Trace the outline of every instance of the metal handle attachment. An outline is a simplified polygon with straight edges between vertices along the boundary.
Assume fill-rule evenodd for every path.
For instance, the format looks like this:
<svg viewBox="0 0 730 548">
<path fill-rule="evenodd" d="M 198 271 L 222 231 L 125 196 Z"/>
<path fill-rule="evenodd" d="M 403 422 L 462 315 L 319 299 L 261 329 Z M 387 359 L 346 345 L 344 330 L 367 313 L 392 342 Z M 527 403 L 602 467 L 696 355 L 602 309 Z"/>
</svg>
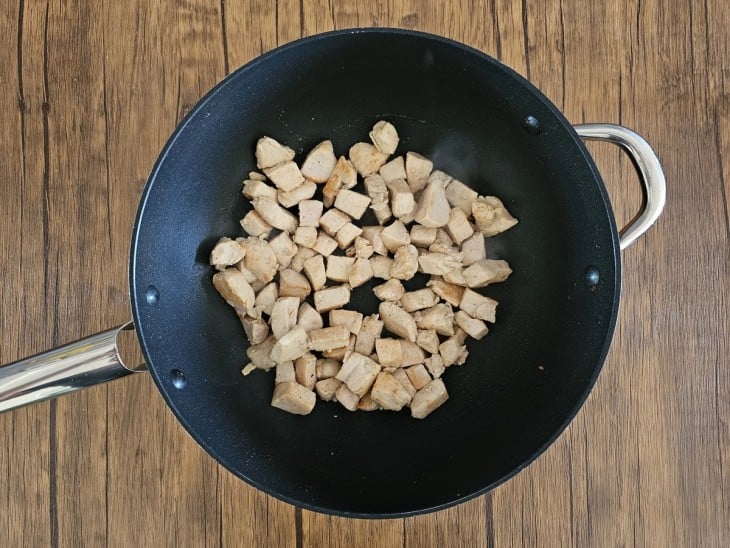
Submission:
<svg viewBox="0 0 730 548">
<path fill-rule="evenodd" d="M 121 326 L 79 340 L 46 352 L 0 367 L 0 413 L 9 410 L 53 398 L 94 385 L 104 383 L 137 372 L 146 370 L 146 366 L 128 367 L 122 363 L 117 344 L 117 336 L 121 331 L 134 329 L 133 323 L 129 322 Z"/>
<path fill-rule="evenodd" d="M 643 137 L 631 130 L 619 125 L 597 123 L 595 124 L 581 124 L 573 126 L 578 135 L 585 140 L 594 140 L 611 142 L 620 146 L 629 154 L 637 167 L 639 178 L 645 193 L 645 202 L 643 210 L 639 216 L 620 231 L 620 249 L 624 250 L 651 227 L 662 213 L 666 199 L 666 180 L 660 162 L 655 152 Z"/>
</svg>

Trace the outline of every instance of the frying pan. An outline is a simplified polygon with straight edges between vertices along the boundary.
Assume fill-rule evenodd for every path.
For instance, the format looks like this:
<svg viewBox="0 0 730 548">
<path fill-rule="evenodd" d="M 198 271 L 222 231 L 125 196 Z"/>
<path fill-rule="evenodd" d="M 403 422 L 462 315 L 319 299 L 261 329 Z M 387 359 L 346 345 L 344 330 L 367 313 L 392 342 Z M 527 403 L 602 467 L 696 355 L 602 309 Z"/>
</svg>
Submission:
<svg viewBox="0 0 730 548">
<path fill-rule="evenodd" d="M 177 128 L 157 160 L 144 190 L 133 231 L 129 270 L 133 323 L 149 370 L 164 399 L 183 426 L 208 453 L 238 477 L 276 497 L 313 510 L 355 517 L 402 516 L 439 509 L 472 498 L 508 479 L 535 459 L 561 432 L 578 411 L 598 376 L 614 331 L 620 295 L 620 251 L 648 229 L 664 208 L 664 177 L 656 155 L 642 138 L 624 127 L 600 124 L 573 127 L 547 98 L 518 74 L 479 51 L 437 36 L 395 29 L 359 29 L 317 35 L 277 48 L 231 74 L 202 99 Z M 481 194 L 499 196 L 521 223 L 489 241 L 488 254 L 507 259 L 515 271 L 508 281 L 485 292 L 500 302 L 498 321 L 484 340 L 468 342 L 470 357 L 464 367 L 452 366 L 444 376 L 451 398 L 424 421 L 413 420 L 408 413 L 350 413 L 335 402 L 320 402 L 309 417 L 293 416 L 269 406 L 273 374 L 241 375 L 247 343 L 234 312 L 215 292 L 207 255 L 220 236 L 240 234 L 238 222 L 249 207 L 240 196 L 241 182 L 256 165 L 252 150 L 258 137 L 268 134 L 296 149 L 299 160 L 315 143 L 331 138 L 338 155 L 366 136 L 378 119 L 393 121 L 402 136 L 397 155 L 413 149 L 433 159 L 436 167 L 471 185 Z M 120 329 L 132 329 L 131 323 L 0 369 L 0 410 L 10 409 L 141 370 L 123 365 L 115 342 Z M 646 198 L 642 214 L 619 236 L 603 182 L 580 137 L 614 142 L 626 149 L 636 165 Z M 365 313 L 376 312 L 377 302 L 369 286 L 354 291 L 351 306 Z"/>
</svg>

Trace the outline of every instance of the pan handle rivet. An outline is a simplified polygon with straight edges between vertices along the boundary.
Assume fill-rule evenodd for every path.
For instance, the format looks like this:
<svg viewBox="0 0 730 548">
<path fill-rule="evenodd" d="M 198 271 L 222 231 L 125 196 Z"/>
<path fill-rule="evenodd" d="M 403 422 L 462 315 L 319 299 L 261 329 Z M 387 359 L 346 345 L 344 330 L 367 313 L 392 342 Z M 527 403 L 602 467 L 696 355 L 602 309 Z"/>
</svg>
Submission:
<svg viewBox="0 0 730 548">
<path fill-rule="evenodd" d="M 159 292 L 156 287 L 151 285 L 146 288 L 145 294 L 145 298 L 148 304 L 154 304 L 158 302 L 159 298 Z"/>
<path fill-rule="evenodd" d="M 532 135 L 536 135 L 540 134 L 542 130 L 541 125 L 539 121 L 534 115 L 529 115 L 524 118 L 523 123 L 523 127 L 528 133 Z"/>
<path fill-rule="evenodd" d="M 174 369 L 170 371 L 170 378 L 172 383 L 175 388 L 180 389 L 184 389 L 187 383 L 187 380 L 184 374 L 180 370 Z"/>
<path fill-rule="evenodd" d="M 598 269 L 595 266 L 591 265 L 585 269 L 584 274 L 584 278 L 586 283 L 590 288 L 594 288 L 598 285 L 600 276 Z"/>
</svg>

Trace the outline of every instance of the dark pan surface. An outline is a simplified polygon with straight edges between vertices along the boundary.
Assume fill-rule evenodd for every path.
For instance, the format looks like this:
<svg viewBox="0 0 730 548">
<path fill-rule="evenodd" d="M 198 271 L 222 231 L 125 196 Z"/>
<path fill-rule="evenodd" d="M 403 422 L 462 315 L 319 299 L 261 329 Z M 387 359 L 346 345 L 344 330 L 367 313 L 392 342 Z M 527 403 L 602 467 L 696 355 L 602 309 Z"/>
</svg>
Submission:
<svg viewBox="0 0 730 548">
<path fill-rule="evenodd" d="M 145 190 L 134 233 L 130 277 L 135 322 L 154 379 L 178 419 L 203 447 L 235 474 L 276 497 L 316 510 L 359 516 L 402 515 L 446 506 L 483 492 L 525 467 L 563 430 L 587 395 L 607 353 L 617 314 L 620 279 L 617 234 L 606 194 L 592 160 L 566 120 L 534 87 L 509 69 L 477 51 L 441 38 L 407 31 L 369 30 L 325 34 L 279 48 L 237 71 L 213 90 L 187 117 L 163 151 Z M 444 378 L 452 398 L 423 422 L 412 419 L 408 413 L 350 413 L 336 403 L 319 403 L 309 417 L 292 416 L 269 406 L 274 373 L 256 372 L 245 378 L 239 373 L 246 360 L 244 335 L 235 314 L 213 290 L 207 256 L 219 236 L 240 234 L 239 220 L 247 209 L 239 190 L 246 173 L 255 167 L 253 146 L 260 135 L 271 135 L 297 150 L 299 160 L 315 143 L 329 137 L 340 155 L 355 141 L 365 140 L 373 123 L 382 117 L 395 123 L 401 136 L 398 154 L 413 150 L 432 158 L 439 167 L 484 193 L 498 195 L 521 224 L 489 242 L 489 254 L 509 260 L 515 272 L 506 283 L 489 287 L 483 292 L 499 300 L 498 322 L 485 339 L 468 343 L 471 354 L 466 366 L 449 368 Z M 377 309 L 370 287 L 356 291 L 352 306 L 369 313 Z M 600 283 L 592 290 L 584 283 L 584 271 L 591 265 L 600 271 Z M 530 114 L 540 120 L 542 132 L 535 136 L 523 128 L 523 119 Z"/>
</svg>

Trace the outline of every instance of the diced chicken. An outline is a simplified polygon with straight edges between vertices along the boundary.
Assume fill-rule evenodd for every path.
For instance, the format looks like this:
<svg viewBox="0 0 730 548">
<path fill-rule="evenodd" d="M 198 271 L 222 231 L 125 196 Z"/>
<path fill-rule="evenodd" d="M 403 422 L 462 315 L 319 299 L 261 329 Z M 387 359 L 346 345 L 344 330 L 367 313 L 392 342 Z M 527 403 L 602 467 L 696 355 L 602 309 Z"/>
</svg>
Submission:
<svg viewBox="0 0 730 548">
<path fill-rule="evenodd" d="M 304 227 L 300 225 L 296 230 L 294 236 L 294 242 L 298 245 L 304 246 L 309 248 L 313 248 L 315 244 L 318 235 L 318 231 L 316 227 Z"/>
<path fill-rule="evenodd" d="M 411 382 L 404 368 L 396 368 L 392 373 L 393 377 L 405 388 L 409 395 L 411 399 L 415 395 L 417 391 Z"/>
<path fill-rule="evenodd" d="M 426 285 L 438 296 L 453 306 L 457 307 L 460 306 L 464 291 L 464 287 L 452 284 L 436 278 L 432 278 Z"/>
<path fill-rule="evenodd" d="M 341 211 L 356 219 L 360 219 L 366 211 L 371 202 L 371 198 L 363 194 L 342 188 L 338 193 L 333 206 Z"/>
<path fill-rule="evenodd" d="M 381 338 L 376 340 L 375 341 L 375 349 L 378 360 L 382 367 L 401 367 L 403 362 L 403 355 L 401 343 L 401 339 L 389 338 Z"/>
<path fill-rule="evenodd" d="M 459 344 L 464 344 L 468 336 L 468 335 L 462 328 L 457 325 L 455 325 L 455 333 L 453 337 L 453 338 L 459 342 Z"/>
<path fill-rule="evenodd" d="M 264 173 L 274 184 L 277 188 L 283 191 L 291 191 L 301 185 L 305 180 L 296 163 L 292 161 L 286 161 L 264 169 Z"/>
<path fill-rule="evenodd" d="M 396 250 L 391 268 L 391 277 L 396 279 L 405 280 L 410 280 L 418 270 L 419 265 L 418 260 L 418 249 L 414 246 L 409 244 L 400 247 Z"/>
<path fill-rule="evenodd" d="M 269 326 L 263 319 L 259 318 L 255 319 L 248 317 L 239 311 L 238 315 L 250 344 L 258 344 L 264 341 L 268 337 L 269 331 Z"/>
<path fill-rule="evenodd" d="M 277 190 L 264 182 L 259 180 L 245 180 L 243 184 L 242 194 L 251 201 L 257 198 L 264 197 L 270 198 L 271 200 L 276 201 L 277 197 Z"/>
<path fill-rule="evenodd" d="M 463 258 L 462 262 L 465 267 L 475 263 L 486 258 L 485 237 L 481 232 L 475 232 L 472 236 L 463 241 L 461 245 L 461 249 Z"/>
<path fill-rule="evenodd" d="M 352 146 L 349 150 L 349 158 L 352 164 L 360 175 L 364 177 L 371 175 L 377 172 L 380 168 L 387 160 L 388 154 L 381 152 L 373 145 L 368 143 L 360 142 Z"/>
<path fill-rule="evenodd" d="M 346 326 L 333 326 L 309 331 L 310 347 L 311 350 L 323 352 L 337 348 L 346 347 L 349 343 L 350 333 Z"/>
<path fill-rule="evenodd" d="M 258 368 L 252 363 L 248 363 L 243 367 L 241 372 L 243 376 L 247 376 L 252 372 Z"/>
<path fill-rule="evenodd" d="M 299 250 L 287 232 L 282 232 L 270 240 L 269 244 L 273 251 L 280 268 L 288 268 L 290 265 L 293 258 Z"/>
<path fill-rule="evenodd" d="M 410 237 L 406 228 L 403 222 L 399 220 L 395 220 L 394 222 L 383 229 L 381 233 L 381 238 L 383 243 L 389 252 L 393 253 L 400 247 L 404 245 L 410 244 Z"/>
<path fill-rule="evenodd" d="M 265 181 L 266 179 L 265 175 L 261 173 L 254 171 L 250 171 L 248 175 L 248 179 L 258 181 Z"/>
<path fill-rule="evenodd" d="M 371 387 L 381 369 L 380 365 L 368 357 L 354 352 L 343 362 L 341 369 L 336 378 L 345 383 L 350 390 L 361 397 L 365 395 Z"/>
<path fill-rule="evenodd" d="M 426 227 L 415 223 L 411 228 L 410 233 L 410 239 L 412 244 L 418 247 L 426 248 L 435 242 L 437 231 L 436 227 Z"/>
<path fill-rule="evenodd" d="M 318 396 L 324 401 L 334 401 L 336 392 L 342 385 L 342 382 L 333 377 L 317 381 L 315 385 L 315 389 Z"/>
<path fill-rule="evenodd" d="M 390 205 L 393 216 L 400 219 L 413 214 L 416 207 L 415 199 L 411 190 L 405 180 L 401 179 L 395 179 L 386 183 L 390 196 Z"/>
<path fill-rule="evenodd" d="M 438 349 L 440 342 L 438 335 L 435 330 L 420 330 L 419 328 L 418 332 L 416 342 L 419 346 L 428 352 L 432 354 L 438 353 Z"/>
<path fill-rule="evenodd" d="M 269 315 L 270 315 L 274 304 L 278 298 L 278 286 L 275 282 L 271 282 L 261 289 L 256 296 L 254 306 Z"/>
<path fill-rule="evenodd" d="M 448 273 L 443 274 L 443 278 L 446 282 L 464 287 L 468 286 L 464 277 L 462 268 L 456 268 L 447 272 Z"/>
<path fill-rule="evenodd" d="M 387 182 L 397 179 L 401 179 L 405 180 L 407 177 L 404 160 L 402 156 L 398 156 L 385 164 L 380 168 L 379 173 L 383 180 Z"/>
<path fill-rule="evenodd" d="M 316 396 L 314 392 L 295 382 L 285 382 L 277 385 L 274 390 L 271 402 L 272 406 L 282 410 L 293 414 L 304 415 L 310 414 L 316 403 Z"/>
<path fill-rule="evenodd" d="M 373 247 L 368 240 L 360 236 L 356 237 L 352 247 L 348 249 L 352 250 L 351 255 L 347 256 L 353 256 L 357 259 L 368 259 L 372 256 L 374 252 Z"/>
<path fill-rule="evenodd" d="M 323 202 L 316 200 L 304 200 L 298 203 L 299 211 L 299 227 L 318 227 L 320 219 L 322 215 L 324 206 Z"/>
<path fill-rule="evenodd" d="M 383 242 L 382 237 L 383 227 L 379 226 L 365 226 L 363 229 L 362 237 L 368 241 L 372 246 L 375 253 L 384 256 L 388 254 L 388 250 Z"/>
<path fill-rule="evenodd" d="M 393 259 L 384 256 L 376 255 L 369 259 L 372 269 L 374 278 L 379 278 L 387 280 L 390 279 L 390 275 L 391 269 L 393 263 Z"/>
<path fill-rule="evenodd" d="M 314 195 L 316 191 L 316 183 L 306 180 L 290 191 L 278 190 L 277 197 L 278 202 L 285 208 L 290 208 L 298 204 L 302 201 L 311 199 Z"/>
<path fill-rule="evenodd" d="M 454 316 L 451 305 L 442 303 L 421 311 L 414 313 L 415 322 L 419 329 L 434 330 L 440 335 L 451 336 L 454 334 L 453 322 Z"/>
<path fill-rule="evenodd" d="M 445 368 L 442 357 L 438 353 L 434 353 L 433 355 L 423 360 L 426 368 L 430 374 L 434 379 L 439 378 L 445 372 Z"/>
<path fill-rule="evenodd" d="M 355 259 L 350 257 L 335 255 L 331 255 L 327 257 L 326 276 L 329 279 L 340 282 L 347 282 L 349 279 L 349 273 L 351 268 L 355 262 Z"/>
<path fill-rule="evenodd" d="M 234 265 L 243 259 L 245 254 L 245 249 L 236 241 L 226 237 L 222 237 L 214 247 L 210 255 L 210 264 L 221 270 L 225 270 L 226 267 Z"/>
<path fill-rule="evenodd" d="M 275 336 L 271 335 L 261 343 L 249 346 L 246 351 L 249 360 L 259 369 L 267 370 L 273 368 L 277 363 L 272 359 L 271 360 L 270 354 L 276 342 Z"/>
<path fill-rule="evenodd" d="M 273 227 L 260 216 L 255 210 L 250 210 L 240 222 L 241 226 L 246 233 L 251 236 L 267 238 Z"/>
<path fill-rule="evenodd" d="M 392 333 L 414 343 L 417 335 L 417 327 L 414 318 L 400 307 L 394 303 L 390 302 L 381 302 L 379 306 L 379 314 L 384 323 L 385 328 Z"/>
<path fill-rule="evenodd" d="M 277 203 L 276 201 L 266 196 L 255 198 L 252 202 L 254 208 L 265 221 L 275 228 L 291 233 L 295 231 L 298 225 L 297 217 Z"/>
<path fill-rule="evenodd" d="M 314 244 L 313 249 L 318 253 L 326 257 L 331 255 L 335 250 L 338 246 L 337 241 L 326 234 L 324 232 L 320 231 Z"/>
<path fill-rule="evenodd" d="M 322 350 L 322 354 L 325 358 L 334 359 L 340 361 L 340 362 L 347 358 L 354 350 L 356 339 L 355 335 L 350 334 L 348 344 L 345 346 L 323 351 Z"/>
<path fill-rule="evenodd" d="M 296 377 L 294 365 L 293 361 L 285 361 L 287 362 L 277 363 L 275 367 L 275 384 L 277 385 L 286 382 L 296 382 Z"/>
<path fill-rule="evenodd" d="M 349 389 L 345 383 L 341 383 L 335 392 L 335 399 L 345 407 L 348 411 L 356 411 L 360 398 L 360 397 Z"/>
<path fill-rule="evenodd" d="M 311 257 L 304 262 L 303 269 L 310 283 L 313 290 L 317 291 L 323 288 L 326 284 L 326 272 L 323 257 L 318 254 L 312 257 Z"/>
<path fill-rule="evenodd" d="M 346 326 L 351 333 L 357 335 L 361 329 L 363 321 L 363 315 L 357 311 L 338 309 L 340 310 L 333 310 L 329 312 L 329 322 L 330 326 Z"/>
<path fill-rule="evenodd" d="M 213 285 L 229 305 L 239 310 L 245 311 L 254 306 L 255 298 L 254 291 L 251 286 L 246 280 L 244 275 L 238 270 L 234 268 L 229 268 L 221 272 L 216 273 L 213 277 Z"/>
<path fill-rule="evenodd" d="M 344 249 L 351 245 L 356 238 L 362 234 L 362 229 L 349 221 L 343 225 L 337 232 L 335 236 L 338 246 L 342 249 Z"/>
<path fill-rule="evenodd" d="M 379 320 L 377 314 L 376 314 L 363 318 L 363 323 L 360 331 L 357 336 L 356 343 L 354 350 L 359 353 L 365 355 L 369 355 L 373 353 L 375 341 L 381 336 L 383 326 L 383 322 Z"/>
<path fill-rule="evenodd" d="M 443 183 L 437 180 L 433 180 L 433 175 L 422 192 L 414 214 L 415 221 L 422 225 L 429 227 L 444 227 L 448 222 L 451 208 L 446 198 Z"/>
<path fill-rule="evenodd" d="M 348 189 L 354 187 L 357 182 L 357 172 L 351 162 L 342 155 L 338 160 L 332 173 L 328 179 L 323 189 L 323 202 L 325 207 L 331 207 L 339 191 L 343 188 Z"/>
<path fill-rule="evenodd" d="M 358 403 L 357 410 L 362 411 L 375 411 L 381 409 L 380 405 L 376 401 L 372 399 L 370 392 L 362 397 Z"/>
<path fill-rule="evenodd" d="M 400 300 L 400 304 L 406 312 L 413 312 L 424 309 L 429 308 L 438 304 L 439 300 L 435 293 L 428 288 L 421 289 L 405 293 Z"/>
<path fill-rule="evenodd" d="M 246 268 L 243 260 L 235 265 L 235 268 L 243 274 L 246 281 L 253 286 L 254 283 L 258 282 L 258 278 L 256 278 L 255 274 Z M 253 290 L 256 292 L 256 289 Z"/>
<path fill-rule="evenodd" d="M 453 208 L 449 214 L 449 218 L 446 229 L 453 242 L 460 245 L 466 239 L 473 235 L 474 231 L 465 213 L 459 208 Z"/>
<path fill-rule="evenodd" d="M 412 152 L 408 152 L 406 156 L 405 167 L 407 177 L 407 181 L 413 193 L 415 193 L 423 189 L 428 182 L 428 178 L 431 173 L 433 166 L 432 161 L 419 154 Z"/>
<path fill-rule="evenodd" d="M 387 155 L 393 154 L 397 147 L 399 140 L 398 134 L 396 128 L 392 123 L 382 120 L 374 125 L 369 135 L 371 140 L 378 150 Z"/>
<path fill-rule="evenodd" d="M 371 399 L 381 407 L 388 410 L 399 411 L 410 402 L 412 397 L 408 390 L 392 374 L 385 372 L 380 372 L 377 377 L 371 390 Z"/>
<path fill-rule="evenodd" d="M 295 254 L 292 258 L 289 267 L 295 271 L 300 272 L 303 270 L 304 264 L 307 260 L 317 255 L 317 251 L 303 246 L 298 248 Z"/>
<path fill-rule="evenodd" d="M 270 137 L 264 136 L 257 141 L 255 152 L 257 162 L 257 166 L 261 169 L 268 168 L 284 162 L 293 160 L 295 155 L 294 150 L 282 144 Z"/>
<path fill-rule="evenodd" d="M 388 281 L 373 288 L 373 292 L 379 300 L 384 301 L 398 302 L 402 298 L 405 293 L 405 289 L 400 280 L 391 278 Z"/>
<path fill-rule="evenodd" d="M 265 283 L 270 282 L 274 277 L 279 267 L 279 263 L 273 247 L 267 241 L 252 237 L 245 240 L 246 254 L 244 258 L 244 266 L 253 273 L 257 279 Z"/>
<path fill-rule="evenodd" d="M 314 309 L 309 303 L 303 302 L 299 308 L 297 318 L 297 324 L 304 328 L 308 332 L 317 329 L 323 328 L 324 323 L 321 314 Z"/>
<path fill-rule="evenodd" d="M 360 286 L 372 279 L 374 275 L 371 263 L 368 259 L 361 258 L 356 260 L 349 270 L 348 278 L 348 282 L 351 288 L 355 288 Z"/>
<path fill-rule="evenodd" d="M 319 222 L 321 227 L 328 235 L 333 236 L 347 223 L 350 221 L 350 217 L 343 212 L 337 209 L 328 209 L 322 216 Z"/>
<path fill-rule="evenodd" d="M 350 288 L 346 285 L 340 285 L 338 286 L 325 288 L 314 293 L 314 303 L 315 307 L 318 312 L 326 312 L 346 305 L 350 300 Z"/>
<path fill-rule="evenodd" d="M 414 418 L 423 419 L 440 406 L 448 399 L 448 393 L 442 379 L 435 379 L 416 393 L 411 402 L 411 413 Z"/>
<path fill-rule="evenodd" d="M 458 258 L 445 253 L 425 252 L 418 255 L 418 260 L 419 270 L 424 273 L 434 275 L 445 275 L 453 270 L 461 267 L 461 263 Z"/>
<path fill-rule="evenodd" d="M 285 269 L 280 272 L 279 279 L 279 293 L 281 297 L 296 297 L 301 300 L 304 300 L 311 292 L 311 287 L 305 276 L 295 270 L 289 269 Z"/>
<path fill-rule="evenodd" d="M 479 288 L 484 287 L 492 283 L 496 283 L 505 281 L 513 271 L 505 260 L 497 260 L 483 259 L 471 265 L 462 271 L 468 287 L 473 288 Z"/>
<path fill-rule="evenodd" d="M 424 352 L 416 343 L 400 339 L 401 348 L 403 357 L 402 362 L 402 367 L 407 367 L 423 363 L 425 356 Z"/>
<path fill-rule="evenodd" d="M 472 203 L 476 200 L 478 196 L 477 192 L 473 190 L 459 180 L 453 179 L 448 184 L 445 191 L 447 200 L 452 207 L 459 208 L 469 217 L 472 213 Z"/>
<path fill-rule="evenodd" d="M 454 246 L 454 243 L 449 234 L 444 228 L 437 228 L 436 237 L 434 243 L 429 246 L 429 250 L 435 252 L 447 253 L 448 254 L 458 253 Z"/>
<path fill-rule="evenodd" d="M 320 380 L 335 377 L 341 368 L 341 362 L 337 360 L 328 358 L 316 359 L 315 370 L 317 379 Z"/>
<path fill-rule="evenodd" d="M 389 220 L 392 216 L 390 208 L 388 189 L 382 175 L 374 174 L 364 178 L 364 185 L 367 193 L 371 200 L 370 206 L 374 213 L 379 224 L 383 224 Z"/>
<path fill-rule="evenodd" d="M 472 214 L 478 229 L 486 236 L 489 237 L 505 231 L 517 224 L 518 220 L 509 213 L 503 204 L 501 200 L 493 196 L 488 196 L 484 197 L 480 197 L 472 203 Z"/>
<path fill-rule="evenodd" d="M 418 364 L 411 367 L 409 367 L 405 370 L 408 377 L 411 382 L 416 389 L 419 390 L 431 382 L 431 378 L 427 370 L 423 364 Z"/>
<path fill-rule="evenodd" d="M 297 318 L 300 302 L 299 298 L 295 297 L 288 297 L 284 296 L 277 299 L 272 308 L 270 319 L 270 325 L 273 336 L 278 340 L 292 329 L 297 323 Z"/>
<path fill-rule="evenodd" d="M 307 352 L 296 359 L 294 363 L 296 382 L 310 390 L 313 390 L 317 380 L 316 373 L 316 363 L 317 359 L 315 355 Z"/>
<path fill-rule="evenodd" d="M 454 319 L 456 324 L 460 327 L 471 337 L 477 340 L 482 339 L 488 332 L 488 327 L 482 320 L 473 318 L 464 311 L 460 310 L 455 313 Z"/>
<path fill-rule="evenodd" d="M 491 298 L 482 295 L 468 288 L 464 292 L 461 302 L 459 306 L 463 311 L 473 318 L 475 318 L 493 323 L 496 321 L 496 309 L 498 302 Z"/>
<path fill-rule="evenodd" d="M 327 139 L 314 147 L 306 157 L 302 165 L 301 170 L 303 176 L 317 183 L 325 183 L 331 175 L 337 162 L 337 159 L 334 153 L 332 142 Z"/>
<path fill-rule="evenodd" d="M 439 353 L 443 361 L 444 366 L 448 367 L 454 364 L 458 364 L 460 365 L 464 363 L 468 354 L 466 346 L 455 337 L 450 337 L 440 344 L 439 349 Z"/>
</svg>

